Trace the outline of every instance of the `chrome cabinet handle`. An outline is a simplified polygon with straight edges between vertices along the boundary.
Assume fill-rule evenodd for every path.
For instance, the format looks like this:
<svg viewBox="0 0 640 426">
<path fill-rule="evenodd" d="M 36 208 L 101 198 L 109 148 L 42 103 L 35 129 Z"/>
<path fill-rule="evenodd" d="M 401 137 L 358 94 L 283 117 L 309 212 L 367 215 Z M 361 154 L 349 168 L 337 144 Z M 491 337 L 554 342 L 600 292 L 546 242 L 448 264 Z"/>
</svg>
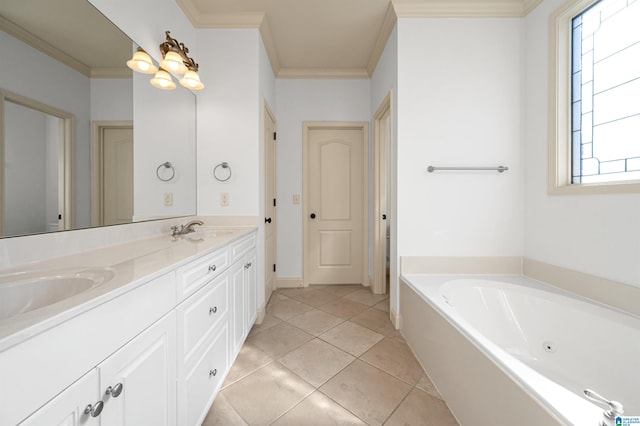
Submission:
<svg viewBox="0 0 640 426">
<path fill-rule="evenodd" d="M 249 269 L 252 265 L 252 263 L 251 262 L 247 262 L 249 263 L 245 264 L 244 268 L 247 269 Z"/>
<path fill-rule="evenodd" d="M 209 312 L 210 316 L 212 314 L 215 314 L 217 311 L 217 306 L 213 306 L 215 307 L 210 307 Z"/>
<path fill-rule="evenodd" d="M 216 376 L 217 374 L 217 369 L 214 369 L 209 371 L 209 376 L 210 378 Z"/>
<path fill-rule="evenodd" d="M 104 405 L 103 401 L 99 401 L 94 404 L 88 404 L 84 410 L 84 414 L 89 414 L 93 417 L 96 417 L 100 415 L 104 407 Z"/>
<path fill-rule="evenodd" d="M 215 272 L 216 270 L 216 266 L 214 263 L 212 266 L 211 264 L 208 268 L 208 271 L 211 272 Z"/>
<path fill-rule="evenodd" d="M 116 398 L 120 395 L 123 389 L 123 383 L 119 383 L 112 387 L 110 385 L 106 390 L 106 394 L 112 396 L 110 397 Z"/>
</svg>

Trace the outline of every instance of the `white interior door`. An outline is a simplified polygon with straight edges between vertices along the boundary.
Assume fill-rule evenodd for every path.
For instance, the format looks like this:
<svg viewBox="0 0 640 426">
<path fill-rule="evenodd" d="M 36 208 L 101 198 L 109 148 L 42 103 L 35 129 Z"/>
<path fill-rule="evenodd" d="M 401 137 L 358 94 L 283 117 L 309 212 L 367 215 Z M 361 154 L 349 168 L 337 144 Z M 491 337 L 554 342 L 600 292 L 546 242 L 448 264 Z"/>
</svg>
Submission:
<svg viewBox="0 0 640 426">
<path fill-rule="evenodd" d="M 276 125 L 275 118 L 269 107 L 265 104 L 264 120 L 265 132 L 264 140 L 265 144 L 265 196 L 264 200 L 265 206 L 265 225 L 264 229 L 265 241 L 265 283 L 265 297 L 264 301 L 266 305 L 275 287 L 276 267 L 276 221 L 277 217 L 276 212 Z"/>
<path fill-rule="evenodd" d="M 305 127 L 305 233 L 305 285 L 314 284 L 335 284 L 362 283 L 363 277 L 364 247 L 363 243 L 366 190 L 363 161 L 365 151 L 366 135 L 365 125 L 350 125 L 346 123 L 342 125 L 322 125 Z"/>
<path fill-rule="evenodd" d="M 101 123 L 94 129 L 98 134 L 96 150 L 98 155 L 96 167 L 97 167 L 96 198 L 98 202 L 95 206 L 97 215 L 94 219 L 97 225 L 106 225 L 127 223 L 132 222 L 133 214 L 133 129 L 131 125 Z"/>
</svg>

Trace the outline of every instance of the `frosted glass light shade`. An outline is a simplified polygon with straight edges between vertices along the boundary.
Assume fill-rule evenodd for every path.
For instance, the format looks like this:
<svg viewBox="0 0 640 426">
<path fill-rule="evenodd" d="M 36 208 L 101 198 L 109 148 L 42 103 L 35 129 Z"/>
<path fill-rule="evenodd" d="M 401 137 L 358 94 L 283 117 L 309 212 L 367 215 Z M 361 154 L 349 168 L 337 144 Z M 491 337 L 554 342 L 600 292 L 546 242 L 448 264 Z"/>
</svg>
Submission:
<svg viewBox="0 0 640 426">
<path fill-rule="evenodd" d="M 178 74 L 184 74 L 189 70 L 184 63 L 182 57 L 177 53 L 173 51 L 170 51 L 165 54 L 164 58 L 160 64 L 161 68 L 163 68 L 171 72 Z"/>
<path fill-rule="evenodd" d="M 138 49 L 134 54 L 132 58 L 126 62 L 127 66 L 131 69 L 138 72 L 145 74 L 152 74 L 157 73 L 158 69 L 153 62 L 149 55 L 142 49 Z"/>
<path fill-rule="evenodd" d="M 192 90 L 201 90 L 204 88 L 204 84 L 200 80 L 199 76 L 197 72 L 192 70 L 189 70 L 180 81 L 180 83 L 182 86 Z"/>
<path fill-rule="evenodd" d="M 160 69 L 150 81 L 151 84 L 155 87 L 164 90 L 172 90 L 177 87 L 175 83 L 167 71 Z"/>
</svg>

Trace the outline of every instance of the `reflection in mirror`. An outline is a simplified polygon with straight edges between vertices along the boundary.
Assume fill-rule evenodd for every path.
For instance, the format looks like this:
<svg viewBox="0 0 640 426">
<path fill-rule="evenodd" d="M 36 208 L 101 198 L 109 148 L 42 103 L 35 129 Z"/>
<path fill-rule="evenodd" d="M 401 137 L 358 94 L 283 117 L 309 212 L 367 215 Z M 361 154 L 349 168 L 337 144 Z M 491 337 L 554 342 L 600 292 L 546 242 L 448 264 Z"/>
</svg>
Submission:
<svg viewBox="0 0 640 426">
<path fill-rule="evenodd" d="M 86 0 L 0 1 L 0 44 L 5 60 L 0 61 L 0 236 L 11 236 L 195 214 L 195 95 L 181 88 L 168 93 L 154 89 L 147 80 L 135 77 L 125 64 L 137 46 Z M 176 178 L 162 183 L 156 176 L 156 166 L 169 160 L 176 169 Z"/>
</svg>

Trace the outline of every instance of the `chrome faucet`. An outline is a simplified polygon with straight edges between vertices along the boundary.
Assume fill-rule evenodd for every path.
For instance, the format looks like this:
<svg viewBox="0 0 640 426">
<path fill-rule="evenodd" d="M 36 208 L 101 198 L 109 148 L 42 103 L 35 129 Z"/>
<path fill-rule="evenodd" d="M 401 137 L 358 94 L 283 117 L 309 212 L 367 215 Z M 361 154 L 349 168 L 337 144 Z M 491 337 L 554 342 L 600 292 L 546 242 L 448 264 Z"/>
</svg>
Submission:
<svg viewBox="0 0 640 426">
<path fill-rule="evenodd" d="M 616 417 L 621 416 L 624 412 L 623 405 L 617 401 L 609 400 L 603 397 L 592 390 L 588 389 L 584 389 L 585 396 L 591 400 L 608 406 L 608 409 L 603 411 L 603 418 L 599 425 L 600 426 L 614 426 L 616 425 L 615 421 Z"/>
<path fill-rule="evenodd" d="M 172 232 L 172 236 L 182 235 L 187 234 L 193 232 L 195 232 L 194 227 L 196 225 L 203 225 L 203 221 L 196 219 L 191 221 L 184 225 L 180 225 L 179 229 L 177 225 L 172 227 L 171 228 Z"/>
</svg>

